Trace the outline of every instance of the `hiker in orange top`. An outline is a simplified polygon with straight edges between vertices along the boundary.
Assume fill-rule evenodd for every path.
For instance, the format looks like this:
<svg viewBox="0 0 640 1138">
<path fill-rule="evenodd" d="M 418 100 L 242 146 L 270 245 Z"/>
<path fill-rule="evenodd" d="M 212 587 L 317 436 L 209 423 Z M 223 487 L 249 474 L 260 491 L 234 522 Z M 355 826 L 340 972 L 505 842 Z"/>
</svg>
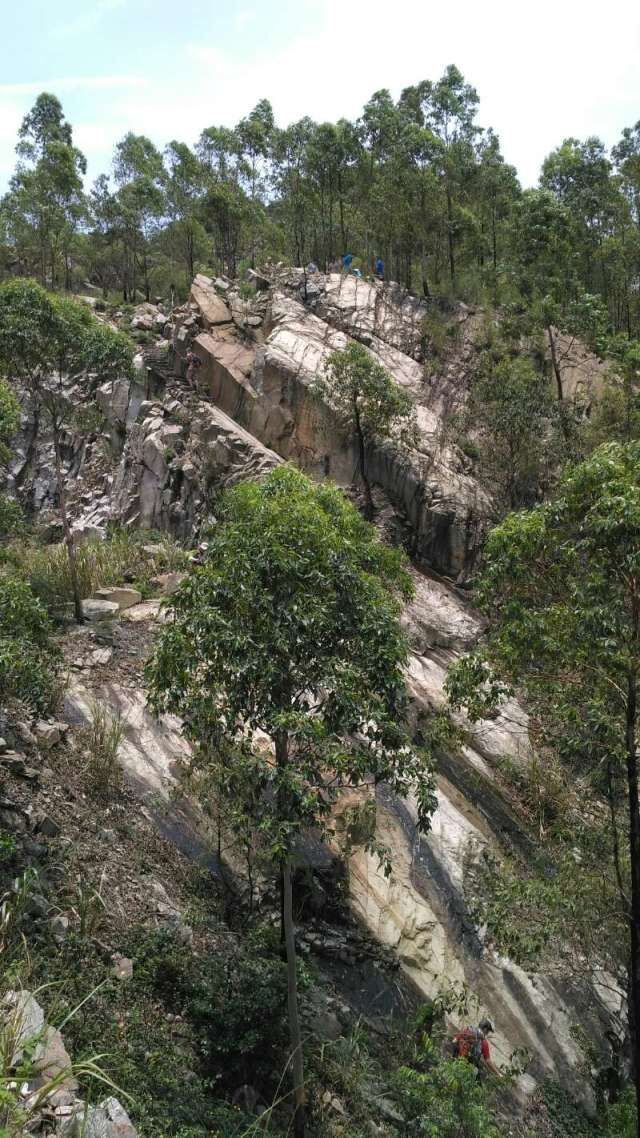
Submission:
<svg viewBox="0 0 640 1138">
<path fill-rule="evenodd" d="M 477 1027 L 470 1026 L 463 1028 L 453 1039 L 454 1054 L 458 1058 L 466 1060 L 475 1066 L 481 1079 L 487 1070 L 497 1078 L 503 1078 L 502 1074 L 492 1061 L 488 1035 L 494 1032 L 494 1025 L 490 1019 L 484 1018 Z"/>
</svg>

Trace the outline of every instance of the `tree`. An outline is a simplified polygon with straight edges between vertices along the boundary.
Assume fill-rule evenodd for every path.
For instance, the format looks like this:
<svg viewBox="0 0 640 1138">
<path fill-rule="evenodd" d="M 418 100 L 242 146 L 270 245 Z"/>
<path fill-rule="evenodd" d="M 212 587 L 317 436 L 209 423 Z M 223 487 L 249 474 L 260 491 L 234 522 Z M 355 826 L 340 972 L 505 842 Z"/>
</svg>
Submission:
<svg viewBox="0 0 640 1138">
<path fill-rule="evenodd" d="M 195 274 L 196 255 L 202 249 L 204 242 L 204 232 L 198 216 L 198 207 L 204 191 L 204 175 L 206 169 L 194 153 L 184 144 L 174 140 L 165 148 L 165 159 L 169 173 L 166 184 L 166 195 L 168 211 L 171 221 L 168 231 L 169 237 L 179 251 L 179 259 L 184 262 L 187 288 L 189 288 Z"/>
<path fill-rule="evenodd" d="M 292 1071 L 295 1090 L 295 1134 L 304 1133 L 304 1071 L 298 1012 L 291 873 L 296 838 L 311 826 L 329 830 L 331 809 L 342 790 L 384 783 L 403 796 L 416 785 L 419 826 L 427 827 L 434 802 L 429 764 L 412 749 L 406 727 L 406 699 L 403 669 L 408 647 L 398 622 L 402 598 L 411 591 L 401 552 L 387 548 L 334 485 L 317 485 L 285 465 L 258 482 L 247 482 L 224 494 L 218 523 L 212 534 L 205 563 L 188 577 L 171 599 L 173 619 L 164 629 L 147 673 L 153 707 L 180 715 L 190 738 L 202 745 L 193 762 L 205 764 L 207 751 L 228 755 L 228 801 L 237 808 L 240 790 L 250 786 L 254 824 L 281 869 Z"/>
<path fill-rule="evenodd" d="M 67 548 L 76 619 L 81 623 L 83 616 L 76 564 L 75 547 L 68 514 L 62 456 L 62 435 L 64 428 L 72 422 L 75 408 L 65 388 L 65 379 L 93 372 L 100 381 L 131 373 L 132 366 L 132 346 L 125 336 L 97 322 L 87 308 L 77 302 L 50 294 L 34 281 L 16 280 L 0 285 L 0 369 L 25 386 L 29 393 L 36 432 L 42 411 L 47 415 L 53 433 L 57 491 L 65 542 Z"/>
<path fill-rule="evenodd" d="M 463 424 L 480 442 L 480 463 L 492 486 L 511 509 L 535 501 L 545 466 L 549 465 L 549 451 L 553 453 L 554 427 L 553 415 L 554 407 L 546 377 L 540 374 L 527 356 L 505 356 L 495 359 L 488 355 L 481 363 L 473 383 L 462 419 Z"/>
<path fill-rule="evenodd" d="M 410 396 L 398 386 L 390 375 L 362 345 L 352 341 L 345 350 L 333 352 L 328 359 L 325 374 L 316 381 L 316 390 L 336 412 L 344 428 L 356 439 L 358 450 L 358 469 L 364 486 L 366 502 L 365 515 L 370 519 L 373 515 L 374 507 L 367 469 L 367 447 L 374 439 L 383 440 L 394 439 L 405 444 L 415 442 L 416 428 L 414 407 Z"/>
<path fill-rule="evenodd" d="M 460 207 L 463 188 L 470 170 L 476 164 L 475 143 L 481 129 L 474 122 L 479 100 L 476 90 L 465 82 L 463 75 L 455 65 L 449 65 L 441 78 L 436 83 L 426 79 L 416 87 L 407 89 L 402 96 L 403 102 L 411 102 L 419 109 L 420 121 L 432 133 L 432 160 L 438 171 L 444 191 L 445 200 L 447 245 L 450 276 L 452 288 L 456 287 L 456 246 L 463 219 Z"/>
<path fill-rule="evenodd" d="M 629 937 L 628 1005 L 637 1101 L 640 1106 L 640 803 L 638 795 L 638 686 L 640 682 L 640 442 L 605 444 L 565 475 L 553 500 L 531 512 L 511 515 L 490 535 L 486 548 L 486 564 L 476 595 L 481 606 L 492 619 L 483 652 L 462 660 L 450 673 L 447 684 L 453 706 L 465 705 L 477 716 L 496 703 L 502 684 L 518 684 L 535 712 L 556 723 L 564 754 L 582 763 L 594 756 L 593 739 L 599 741 L 594 755 L 613 783 L 621 782 L 626 790 L 628 864 L 624 860 L 618 840 L 612 843 L 616 874 Z M 636 1128 L 640 1135 L 640 1109 Z"/>
<path fill-rule="evenodd" d="M 82 177 L 86 171 L 86 161 L 81 152 L 73 146 L 71 125 L 65 121 L 61 104 L 54 95 L 42 93 L 22 122 L 17 148 L 18 164 L 2 206 L 9 232 L 27 272 L 37 271 L 43 284 L 49 283 L 53 289 L 59 284 L 61 261 L 64 271 L 64 287 L 70 289 L 72 282 L 71 252 L 74 238 L 85 211 Z"/>
<path fill-rule="evenodd" d="M 135 301 L 138 284 L 138 273 L 142 273 L 145 297 L 148 302 L 151 294 L 149 253 L 149 243 L 159 225 L 165 209 L 165 188 L 166 174 L 160 153 L 149 139 L 129 132 L 116 146 L 113 167 L 115 180 L 118 187 L 117 199 L 124 252 L 123 299 Z"/>
</svg>

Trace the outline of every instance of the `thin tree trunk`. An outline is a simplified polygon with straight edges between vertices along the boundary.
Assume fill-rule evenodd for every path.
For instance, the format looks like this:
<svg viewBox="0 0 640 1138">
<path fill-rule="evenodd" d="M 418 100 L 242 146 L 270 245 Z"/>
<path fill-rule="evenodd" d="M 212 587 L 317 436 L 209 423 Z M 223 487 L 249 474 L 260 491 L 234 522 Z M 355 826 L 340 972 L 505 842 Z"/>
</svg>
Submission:
<svg viewBox="0 0 640 1138">
<path fill-rule="evenodd" d="M 59 503 L 63 529 L 64 539 L 67 549 L 75 618 L 77 623 L 82 623 L 84 619 L 78 579 L 76 551 L 73 536 L 68 518 L 66 494 L 62 469 L 60 449 L 60 427 L 54 422 L 53 430 L 56 478 Z"/>
<path fill-rule="evenodd" d="M 354 411 L 354 417 L 358 447 L 358 469 L 364 486 L 365 494 L 365 518 L 370 521 L 373 517 L 374 511 L 374 506 L 370 483 L 367 476 L 366 467 L 366 446 L 356 397 L 353 401 Z"/>
<path fill-rule="evenodd" d="M 289 1028 L 292 1071 L 294 1090 L 294 1108 L 293 1131 L 295 1138 L 304 1138 L 305 1130 L 305 1102 L 303 1052 L 298 1008 L 297 987 L 297 967 L 293 923 L 292 900 L 291 861 L 288 857 L 283 864 L 283 891 L 285 938 L 287 965 L 287 983 Z"/>
<path fill-rule="evenodd" d="M 555 378 L 560 416 L 560 421 L 561 427 L 566 443 L 569 444 L 570 440 L 570 433 L 569 426 L 567 421 L 566 406 L 564 399 L 563 383 L 562 376 L 557 355 L 555 337 L 551 326 L 547 325 L 546 329 L 554 377 Z"/>
<path fill-rule="evenodd" d="M 563 405 L 564 400 L 563 383 L 556 350 L 555 338 L 551 326 L 547 325 L 546 329 L 553 371 L 556 383 L 558 402 Z"/>
<path fill-rule="evenodd" d="M 635 675 L 629 674 L 626 722 L 626 748 L 629 809 L 629 837 L 631 872 L 631 910 L 630 931 L 631 953 L 631 974 L 630 978 L 633 1072 L 637 1109 L 636 1134 L 640 1137 L 640 807 L 638 799 L 638 771 L 636 742 L 637 698 L 637 683 Z"/>
<path fill-rule="evenodd" d="M 298 1007 L 297 984 L 297 967 L 293 918 L 291 859 L 288 855 L 282 858 L 280 865 L 281 874 L 282 926 L 284 937 L 287 971 L 287 998 L 291 1068 L 294 1097 L 294 1109 L 293 1128 L 294 1138 L 304 1138 L 305 1126 L 304 1064 Z M 289 761 L 287 732 L 282 731 L 275 738 L 275 753 L 277 768 L 281 772 L 285 769 Z M 284 820 L 287 815 L 285 792 L 280 789 L 278 806 L 280 817 Z"/>
<path fill-rule="evenodd" d="M 447 228 L 448 248 L 450 272 L 451 282 L 452 288 L 455 288 L 455 279 L 456 275 L 455 264 L 454 241 L 453 228 L 453 213 L 451 193 L 448 181 L 446 190 L 447 212 Z"/>
</svg>

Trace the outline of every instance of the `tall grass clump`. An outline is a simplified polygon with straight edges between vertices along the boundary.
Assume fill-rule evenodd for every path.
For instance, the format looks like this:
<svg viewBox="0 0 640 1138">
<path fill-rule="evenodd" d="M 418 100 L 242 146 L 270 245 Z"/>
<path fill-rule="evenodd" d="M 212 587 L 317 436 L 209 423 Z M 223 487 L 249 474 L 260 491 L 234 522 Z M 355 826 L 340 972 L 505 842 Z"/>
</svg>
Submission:
<svg viewBox="0 0 640 1138">
<path fill-rule="evenodd" d="M 98 587 L 122 584 L 124 580 L 130 581 L 145 594 L 149 592 L 151 580 L 160 573 L 185 568 L 189 556 L 172 537 L 164 536 L 156 542 L 140 531 L 115 530 L 105 540 L 91 539 L 76 546 L 77 573 L 80 593 L 83 598 L 91 596 Z M 73 599 L 73 595 L 68 555 L 64 544 L 44 545 L 31 541 L 11 541 L 2 548 L 2 560 L 15 568 L 52 615 L 62 615 L 66 607 Z"/>
</svg>

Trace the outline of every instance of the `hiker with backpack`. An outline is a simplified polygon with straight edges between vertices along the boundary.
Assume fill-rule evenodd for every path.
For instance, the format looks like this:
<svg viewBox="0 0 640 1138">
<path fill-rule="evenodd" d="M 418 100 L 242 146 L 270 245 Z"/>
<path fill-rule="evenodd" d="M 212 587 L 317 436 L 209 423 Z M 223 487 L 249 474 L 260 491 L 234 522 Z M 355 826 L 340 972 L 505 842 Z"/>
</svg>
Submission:
<svg viewBox="0 0 640 1138">
<path fill-rule="evenodd" d="M 453 1039 L 454 1057 L 465 1060 L 475 1066 L 480 1079 L 487 1071 L 499 1078 L 503 1078 L 502 1074 L 492 1061 L 488 1035 L 494 1032 L 494 1025 L 490 1019 L 486 1018 L 480 1021 L 477 1027 L 469 1026 L 462 1029 Z"/>
</svg>

